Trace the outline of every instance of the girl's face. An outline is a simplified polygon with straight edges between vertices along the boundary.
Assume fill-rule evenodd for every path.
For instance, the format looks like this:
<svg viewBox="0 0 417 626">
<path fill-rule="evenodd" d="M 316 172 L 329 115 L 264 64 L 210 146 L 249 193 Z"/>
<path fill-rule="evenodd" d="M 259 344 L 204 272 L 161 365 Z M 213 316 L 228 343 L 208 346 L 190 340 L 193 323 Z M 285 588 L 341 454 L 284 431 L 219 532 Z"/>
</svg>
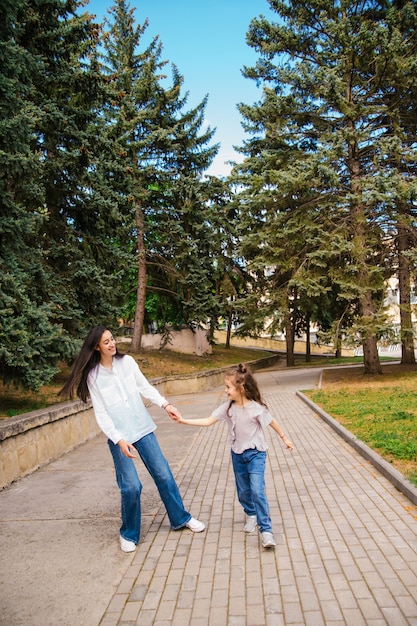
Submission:
<svg viewBox="0 0 417 626">
<path fill-rule="evenodd" d="M 230 400 L 235 402 L 237 401 L 241 401 L 244 396 L 243 390 L 240 386 L 238 387 L 234 385 L 232 381 L 228 378 L 226 378 L 225 381 L 225 390 L 226 394 L 229 399 Z"/>
<path fill-rule="evenodd" d="M 100 353 L 102 359 L 108 358 L 116 353 L 116 343 L 110 331 L 104 331 L 98 344 L 97 349 Z"/>
</svg>

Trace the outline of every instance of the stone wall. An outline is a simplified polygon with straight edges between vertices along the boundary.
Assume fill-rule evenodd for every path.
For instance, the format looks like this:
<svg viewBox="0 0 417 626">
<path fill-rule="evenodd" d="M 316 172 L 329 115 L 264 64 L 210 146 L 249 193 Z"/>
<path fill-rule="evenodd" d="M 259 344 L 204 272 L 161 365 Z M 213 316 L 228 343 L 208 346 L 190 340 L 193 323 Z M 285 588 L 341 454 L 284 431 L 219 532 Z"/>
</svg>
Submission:
<svg viewBox="0 0 417 626">
<path fill-rule="evenodd" d="M 97 435 L 99 431 L 90 402 L 85 404 L 78 400 L 56 404 L 50 407 L 10 418 L 0 421 L 0 490 L 14 481 L 30 473 Z M 188 376 L 174 376 L 150 380 L 161 394 L 169 397 L 180 394 L 196 393 L 214 388 L 223 383 L 226 367 L 218 370 L 204 371 Z M 251 362 L 250 365 L 253 371 L 273 365 L 282 357 L 273 353 L 271 357 Z"/>
<path fill-rule="evenodd" d="M 98 434 L 99 430 L 90 404 L 85 404 L 80 401 L 72 401 L 54 405 L 50 407 L 6 419 L 0 422 L 0 488 L 5 487 L 15 480 L 33 471 Z"/>
<path fill-rule="evenodd" d="M 183 329 L 180 331 L 172 330 L 169 337 L 169 341 L 164 345 L 164 337 L 160 334 L 143 334 L 141 346 L 146 349 L 159 349 L 163 346 L 165 349 L 187 354 L 195 354 L 199 356 L 212 353 L 212 347 L 207 338 L 207 331 L 197 328 L 193 331 L 190 329 Z"/>
</svg>

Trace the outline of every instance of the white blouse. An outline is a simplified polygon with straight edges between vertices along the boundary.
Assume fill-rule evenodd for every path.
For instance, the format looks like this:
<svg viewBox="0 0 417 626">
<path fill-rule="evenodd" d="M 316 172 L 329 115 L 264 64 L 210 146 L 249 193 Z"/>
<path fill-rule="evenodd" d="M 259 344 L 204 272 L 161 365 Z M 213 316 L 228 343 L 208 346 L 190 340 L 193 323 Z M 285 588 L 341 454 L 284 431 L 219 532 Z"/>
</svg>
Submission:
<svg viewBox="0 0 417 626">
<path fill-rule="evenodd" d="M 111 370 L 100 364 L 90 372 L 87 381 L 88 388 L 98 426 L 111 441 L 116 444 L 123 438 L 132 444 L 156 429 L 156 425 L 152 419 L 144 404 L 141 396 L 162 407 L 166 400 L 149 382 L 140 370 L 135 360 L 129 355 L 125 355 L 121 358 L 113 358 Z"/>
</svg>

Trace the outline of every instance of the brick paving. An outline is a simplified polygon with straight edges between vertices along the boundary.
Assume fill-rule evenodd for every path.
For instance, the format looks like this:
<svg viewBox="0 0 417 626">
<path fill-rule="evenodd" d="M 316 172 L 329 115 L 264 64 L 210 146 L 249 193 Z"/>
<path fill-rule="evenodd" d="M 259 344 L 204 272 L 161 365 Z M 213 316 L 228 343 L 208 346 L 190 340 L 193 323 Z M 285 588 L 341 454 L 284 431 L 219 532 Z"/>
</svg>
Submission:
<svg viewBox="0 0 417 626">
<path fill-rule="evenodd" d="M 206 522 L 206 532 L 194 534 L 187 530 L 170 531 L 163 506 L 158 509 L 134 554 L 125 556 L 131 560 L 100 622 L 100 626 L 380 626 L 417 625 L 417 511 L 415 506 L 296 396 L 296 390 L 314 387 L 318 383 L 319 370 L 270 370 L 255 374 L 271 411 L 295 445 L 293 454 L 286 450 L 278 436 L 269 428 L 267 435 L 269 444 L 266 483 L 277 547 L 273 551 L 261 548 L 257 533 L 243 533 L 244 515 L 236 497 L 225 424 L 220 424 L 207 428 L 195 428 L 194 440 L 176 474 L 185 503 L 194 516 Z M 206 416 L 219 401 L 222 389 L 203 394 L 177 397 L 175 402 L 185 416 Z"/>
</svg>

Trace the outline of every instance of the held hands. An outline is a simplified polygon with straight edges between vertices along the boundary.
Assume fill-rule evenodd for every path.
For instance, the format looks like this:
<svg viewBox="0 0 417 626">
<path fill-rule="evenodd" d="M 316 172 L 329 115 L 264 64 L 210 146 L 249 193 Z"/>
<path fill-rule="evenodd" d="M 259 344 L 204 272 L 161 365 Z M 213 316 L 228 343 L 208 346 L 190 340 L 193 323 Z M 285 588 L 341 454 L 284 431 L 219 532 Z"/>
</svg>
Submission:
<svg viewBox="0 0 417 626">
<path fill-rule="evenodd" d="M 164 407 L 167 412 L 169 416 L 172 420 L 177 422 L 180 423 L 182 417 L 180 412 L 176 407 L 171 404 L 168 404 Z"/>
</svg>

